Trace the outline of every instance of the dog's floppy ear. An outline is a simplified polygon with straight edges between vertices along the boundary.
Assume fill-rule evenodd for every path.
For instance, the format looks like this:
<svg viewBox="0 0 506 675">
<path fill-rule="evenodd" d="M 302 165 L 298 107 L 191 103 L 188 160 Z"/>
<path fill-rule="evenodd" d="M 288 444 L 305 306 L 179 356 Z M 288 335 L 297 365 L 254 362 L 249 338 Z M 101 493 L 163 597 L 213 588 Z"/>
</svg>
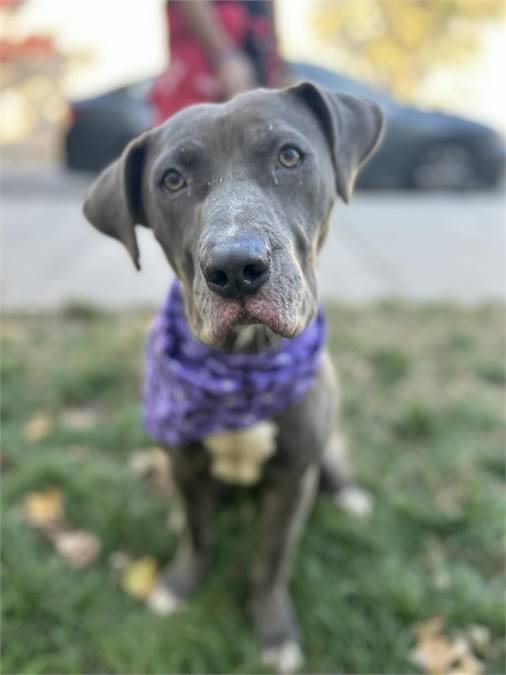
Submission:
<svg viewBox="0 0 506 675">
<path fill-rule="evenodd" d="M 385 123 L 382 111 L 375 103 L 346 94 L 338 94 L 327 91 L 309 82 L 304 82 L 287 90 L 303 101 L 316 116 L 326 135 L 331 151 L 336 178 L 337 192 L 345 202 L 349 202 L 358 173 L 380 144 L 383 136 Z"/>
<path fill-rule="evenodd" d="M 142 204 L 142 175 L 149 133 L 147 132 L 132 141 L 127 145 L 119 159 L 114 162 L 101 173 L 90 188 L 85 198 L 83 209 L 85 216 L 92 225 L 105 234 L 115 238 L 125 245 L 131 257 L 136 268 L 140 270 L 139 251 L 135 231 L 135 224 L 141 224 L 146 225 Z"/>
</svg>

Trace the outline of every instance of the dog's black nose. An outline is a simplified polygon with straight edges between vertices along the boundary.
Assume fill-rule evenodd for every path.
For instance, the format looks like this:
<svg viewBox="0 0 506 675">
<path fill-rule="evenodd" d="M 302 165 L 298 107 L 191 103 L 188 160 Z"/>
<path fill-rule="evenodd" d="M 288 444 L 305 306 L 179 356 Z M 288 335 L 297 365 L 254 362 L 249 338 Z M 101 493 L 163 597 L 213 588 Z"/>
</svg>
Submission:
<svg viewBox="0 0 506 675">
<path fill-rule="evenodd" d="M 246 238 L 234 239 L 213 244 L 207 250 L 201 261 L 201 268 L 209 288 L 214 292 L 223 297 L 232 299 L 256 292 L 258 288 L 268 280 L 270 273 L 270 255 L 266 242 L 257 237 L 248 237 Z"/>
</svg>

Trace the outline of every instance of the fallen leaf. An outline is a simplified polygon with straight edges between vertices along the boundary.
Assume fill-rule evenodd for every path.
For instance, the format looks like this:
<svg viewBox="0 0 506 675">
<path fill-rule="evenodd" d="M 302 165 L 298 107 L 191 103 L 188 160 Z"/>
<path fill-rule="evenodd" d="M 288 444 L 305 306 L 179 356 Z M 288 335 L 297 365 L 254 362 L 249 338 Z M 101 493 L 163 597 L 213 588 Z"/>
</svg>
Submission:
<svg viewBox="0 0 506 675">
<path fill-rule="evenodd" d="M 57 552 L 74 567 L 81 568 L 88 566 L 95 560 L 101 548 L 100 540 L 94 535 L 84 531 L 72 529 L 64 520 L 64 502 L 61 490 L 56 487 L 52 487 L 42 492 L 32 492 L 25 495 L 23 504 L 26 520 L 31 526 L 41 530 L 46 537 L 52 542 Z"/>
<path fill-rule="evenodd" d="M 417 624 L 413 627 L 413 631 L 418 641 L 422 641 L 427 638 L 435 635 L 440 634 L 445 624 L 445 617 L 441 615 L 437 615 L 426 621 Z"/>
<path fill-rule="evenodd" d="M 426 639 L 412 651 L 410 657 L 411 661 L 425 672 L 436 675 L 442 675 L 447 673 L 456 660 L 456 655 L 453 645 L 445 636 L 435 635 Z"/>
<path fill-rule="evenodd" d="M 140 599 L 146 599 L 152 592 L 156 584 L 158 576 L 158 565 L 156 559 L 149 557 L 146 557 L 132 562 L 124 569 L 121 579 L 121 584 L 124 590 L 129 594 Z"/>
<path fill-rule="evenodd" d="M 59 488 L 53 487 L 43 492 L 31 492 L 24 496 L 24 510 L 27 521 L 33 527 L 44 529 L 49 529 L 53 528 L 64 519 L 64 509 L 63 496 Z"/>
<path fill-rule="evenodd" d="M 153 449 L 149 449 L 147 450 L 138 450 L 132 453 L 130 456 L 128 464 L 130 469 L 136 473 L 140 475 L 144 475 L 148 473 L 152 466 L 153 460 Z"/>
<path fill-rule="evenodd" d="M 23 430 L 24 438 L 28 441 L 33 442 L 37 442 L 47 437 L 51 431 L 53 426 L 53 421 L 45 412 L 39 412 L 34 414 L 30 420 L 25 425 Z"/>
<path fill-rule="evenodd" d="M 95 410 L 88 408 L 67 408 L 62 412 L 61 421 L 63 426 L 72 431 L 84 431 L 92 429 L 96 424 L 99 416 Z"/>
<path fill-rule="evenodd" d="M 416 625 L 413 630 L 417 643 L 410 653 L 410 660 L 427 674 L 432 675 L 478 675 L 483 672 L 483 664 L 475 657 L 467 640 L 460 635 L 450 639 L 442 633 L 445 623 L 444 617 L 437 616 L 425 622 Z"/>
<path fill-rule="evenodd" d="M 170 460 L 166 451 L 156 447 L 148 450 L 142 450 L 134 452 L 130 457 L 129 464 L 130 468 L 136 473 L 147 478 L 155 491 L 159 494 L 167 494 L 171 492 L 173 488 L 172 474 Z"/>
<path fill-rule="evenodd" d="M 55 532 L 52 537 L 52 540 L 58 553 L 74 567 L 80 569 L 88 566 L 96 560 L 101 548 L 101 544 L 99 540 L 95 535 L 85 531 L 77 530 L 65 530 Z"/>
<path fill-rule="evenodd" d="M 475 657 L 472 653 L 467 653 L 462 656 L 458 665 L 458 666 L 450 671 L 450 675 L 479 675 L 484 672 L 483 663 Z"/>
</svg>

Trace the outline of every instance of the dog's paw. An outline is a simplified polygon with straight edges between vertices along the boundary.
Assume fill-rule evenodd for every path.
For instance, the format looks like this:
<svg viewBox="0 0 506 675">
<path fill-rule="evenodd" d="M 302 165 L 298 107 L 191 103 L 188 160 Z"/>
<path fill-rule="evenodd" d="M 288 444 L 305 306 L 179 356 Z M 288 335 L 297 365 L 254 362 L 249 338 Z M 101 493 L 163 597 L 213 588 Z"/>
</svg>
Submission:
<svg viewBox="0 0 506 675">
<path fill-rule="evenodd" d="M 288 675 L 297 671 L 303 664 L 303 653 L 298 643 L 294 641 L 287 641 L 278 646 L 264 649 L 262 653 L 262 661 L 265 666 L 282 675 Z"/>
<path fill-rule="evenodd" d="M 147 606 L 154 612 L 160 615 L 170 615 L 181 609 L 185 603 L 166 586 L 161 584 L 156 587 L 148 597 L 146 601 Z"/>
<path fill-rule="evenodd" d="M 370 493 L 356 486 L 350 485 L 351 486 L 344 487 L 336 494 L 334 499 L 337 507 L 350 514 L 355 516 L 364 517 L 368 516 L 372 512 L 374 505 L 374 499 Z"/>
</svg>

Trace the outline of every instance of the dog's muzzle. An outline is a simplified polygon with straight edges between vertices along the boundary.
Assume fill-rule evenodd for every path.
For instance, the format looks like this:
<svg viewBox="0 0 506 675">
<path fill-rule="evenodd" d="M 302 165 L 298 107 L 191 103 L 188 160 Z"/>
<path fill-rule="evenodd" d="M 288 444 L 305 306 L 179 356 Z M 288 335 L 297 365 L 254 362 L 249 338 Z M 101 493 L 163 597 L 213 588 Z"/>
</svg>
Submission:
<svg viewBox="0 0 506 675">
<path fill-rule="evenodd" d="M 200 266 L 207 285 L 210 290 L 220 296 L 227 299 L 239 299 L 247 295 L 253 295 L 269 279 L 271 266 L 270 253 L 267 243 L 260 237 L 255 235 L 244 235 L 240 237 L 229 238 L 222 241 L 217 241 L 206 246 L 200 257 Z"/>
</svg>

